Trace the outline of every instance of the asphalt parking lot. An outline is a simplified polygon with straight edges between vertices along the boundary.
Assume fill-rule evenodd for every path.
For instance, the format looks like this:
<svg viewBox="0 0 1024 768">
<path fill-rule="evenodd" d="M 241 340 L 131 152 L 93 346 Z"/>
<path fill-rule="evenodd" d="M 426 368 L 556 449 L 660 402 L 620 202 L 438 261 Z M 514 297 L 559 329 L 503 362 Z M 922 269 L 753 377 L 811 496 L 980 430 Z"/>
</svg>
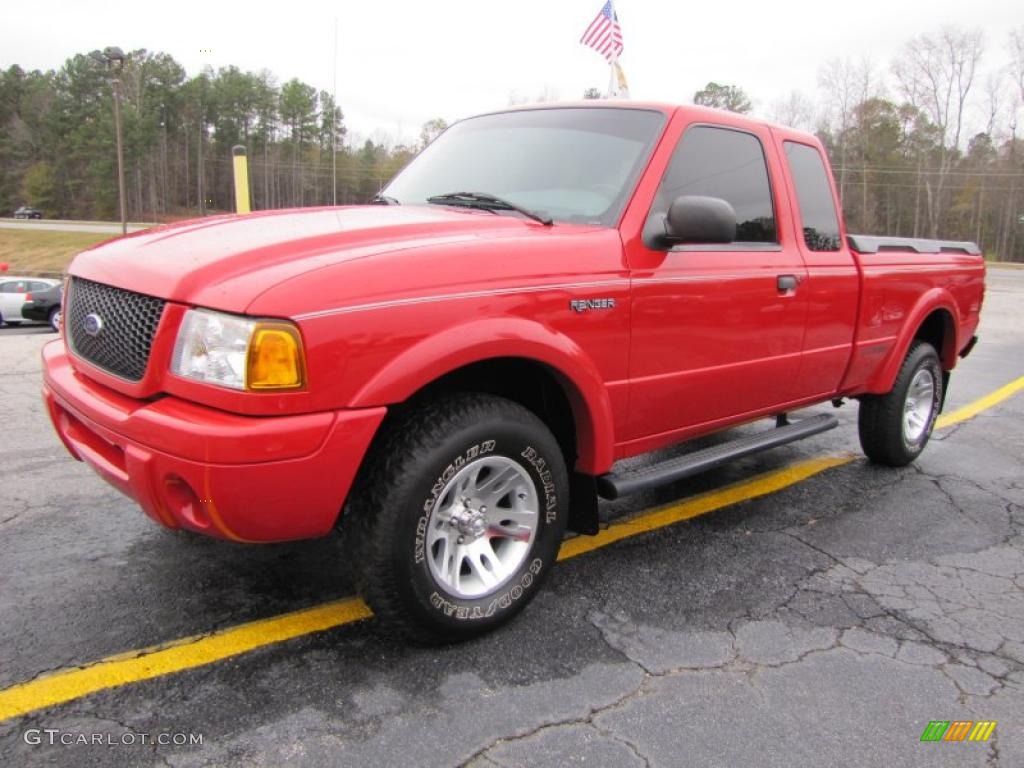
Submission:
<svg viewBox="0 0 1024 768">
<path fill-rule="evenodd" d="M 353 595 L 338 536 L 291 545 L 243 546 L 163 531 L 85 466 L 69 459 L 48 424 L 39 396 L 38 349 L 53 336 L 41 328 L 0 328 L 0 717 L 0 765 L 147 765 L 478 766 L 1024 766 L 1024 392 L 982 399 L 1024 376 L 1024 270 L 991 270 L 979 346 L 953 375 L 945 425 L 916 464 L 900 471 L 869 465 L 858 452 L 855 403 L 840 409 L 842 428 L 661 491 L 601 507 L 606 522 L 640 521 L 559 564 L 546 590 L 514 623 L 491 636 L 453 648 L 415 648 L 389 636 L 374 620 L 330 621 L 331 627 L 271 643 L 258 632 L 247 653 L 222 653 L 211 663 L 202 654 L 240 625 L 276 617 Z M 922 731 L 932 721 L 997 721 L 985 742 L 921 742 Z M 128 660 L 147 659 L 169 644 L 177 659 L 175 671 L 116 678 Z M 79 696 L 70 684 L 94 673 L 103 681 Z M 202 743 L 149 744 L 183 734 Z"/>
</svg>

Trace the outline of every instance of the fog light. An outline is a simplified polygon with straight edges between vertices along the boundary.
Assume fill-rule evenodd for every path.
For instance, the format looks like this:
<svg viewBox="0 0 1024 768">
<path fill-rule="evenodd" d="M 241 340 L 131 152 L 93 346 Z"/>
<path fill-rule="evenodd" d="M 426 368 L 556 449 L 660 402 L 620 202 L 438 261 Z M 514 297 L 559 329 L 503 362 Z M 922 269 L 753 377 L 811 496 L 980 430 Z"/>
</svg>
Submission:
<svg viewBox="0 0 1024 768">
<path fill-rule="evenodd" d="M 211 521 L 203 504 L 196 493 L 186 481 L 177 475 L 170 475 L 165 478 L 164 485 L 164 496 L 173 517 L 191 527 L 201 529 L 209 529 Z"/>
</svg>

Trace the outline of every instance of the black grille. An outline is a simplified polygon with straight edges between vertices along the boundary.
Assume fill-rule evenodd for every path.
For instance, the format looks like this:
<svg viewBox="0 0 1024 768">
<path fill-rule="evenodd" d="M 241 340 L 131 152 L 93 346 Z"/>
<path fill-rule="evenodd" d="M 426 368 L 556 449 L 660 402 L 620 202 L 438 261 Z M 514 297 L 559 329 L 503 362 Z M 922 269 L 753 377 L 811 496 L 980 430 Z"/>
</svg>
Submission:
<svg viewBox="0 0 1024 768">
<path fill-rule="evenodd" d="M 73 278 L 64 324 L 72 349 L 78 356 L 115 375 L 131 381 L 139 381 L 145 373 L 153 338 L 165 304 L 163 300 L 79 278 Z M 86 328 L 86 318 L 95 315 L 99 320 L 99 331 L 91 335 Z M 93 319 L 89 321 L 93 329 L 97 325 Z"/>
</svg>

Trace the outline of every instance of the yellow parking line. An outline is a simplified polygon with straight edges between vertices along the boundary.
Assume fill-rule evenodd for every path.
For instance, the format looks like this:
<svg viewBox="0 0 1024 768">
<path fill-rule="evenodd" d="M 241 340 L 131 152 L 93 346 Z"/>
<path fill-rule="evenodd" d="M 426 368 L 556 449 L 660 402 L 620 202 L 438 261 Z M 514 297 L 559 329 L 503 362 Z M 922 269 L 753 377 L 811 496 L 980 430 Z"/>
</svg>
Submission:
<svg viewBox="0 0 1024 768">
<path fill-rule="evenodd" d="M 942 415 L 936 420 L 936 428 L 945 428 L 972 418 L 982 412 L 991 408 L 1007 399 L 1024 388 L 1024 375 L 981 398 L 960 408 Z"/>
<path fill-rule="evenodd" d="M 265 646 L 351 623 L 372 616 L 369 607 L 356 597 L 237 626 L 206 635 L 195 636 L 107 658 L 84 667 L 63 670 L 0 691 L 0 721 L 75 699 L 92 693 L 209 664 Z M 564 542 L 558 560 L 565 560 L 608 545 L 616 541 L 780 490 L 828 469 L 852 461 L 851 456 L 809 460 L 642 514 L 634 518 L 613 524 L 593 537 L 577 537 Z"/>
<path fill-rule="evenodd" d="M 0 721 L 77 699 L 93 693 L 206 665 L 259 648 L 359 621 L 373 615 L 367 605 L 358 598 L 349 598 L 282 615 L 105 658 L 89 665 L 62 670 L 0 690 Z M 846 455 L 806 460 L 762 475 L 639 514 L 635 517 L 612 524 L 593 537 L 576 537 L 563 543 L 558 559 L 563 561 L 609 545 L 618 541 L 782 490 L 829 469 L 849 463 L 854 457 Z M 968 419 L 997 404 L 1024 388 L 1024 376 L 986 396 L 941 418 L 936 424 L 940 428 Z"/>
<path fill-rule="evenodd" d="M 207 635 L 195 636 L 110 657 L 86 666 L 64 670 L 0 691 L 0 720 L 76 699 L 92 693 L 213 663 L 257 648 L 354 622 L 368 617 L 372 614 L 364 602 L 356 598 L 350 598 L 299 611 L 243 624 Z"/>
</svg>

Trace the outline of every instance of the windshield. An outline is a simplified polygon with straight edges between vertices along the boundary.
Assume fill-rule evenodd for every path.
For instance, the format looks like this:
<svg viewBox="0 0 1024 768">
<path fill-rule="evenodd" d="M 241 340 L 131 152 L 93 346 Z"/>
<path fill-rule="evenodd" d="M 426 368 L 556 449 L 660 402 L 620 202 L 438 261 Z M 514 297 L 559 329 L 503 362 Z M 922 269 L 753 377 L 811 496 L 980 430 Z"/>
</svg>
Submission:
<svg viewBox="0 0 1024 768">
<path fill-rule="evenodd" d="M 427 204 L 429 198 L 463 191 L 493 195 L 561 222 L 615 225 L 664 123 L 664 116 L 658 111 L 614 108 L 558 108 L 517 111 L 476 117 L 455 124 L 427 147 L 381 193 L 403 204 Z"/>
</svg>

